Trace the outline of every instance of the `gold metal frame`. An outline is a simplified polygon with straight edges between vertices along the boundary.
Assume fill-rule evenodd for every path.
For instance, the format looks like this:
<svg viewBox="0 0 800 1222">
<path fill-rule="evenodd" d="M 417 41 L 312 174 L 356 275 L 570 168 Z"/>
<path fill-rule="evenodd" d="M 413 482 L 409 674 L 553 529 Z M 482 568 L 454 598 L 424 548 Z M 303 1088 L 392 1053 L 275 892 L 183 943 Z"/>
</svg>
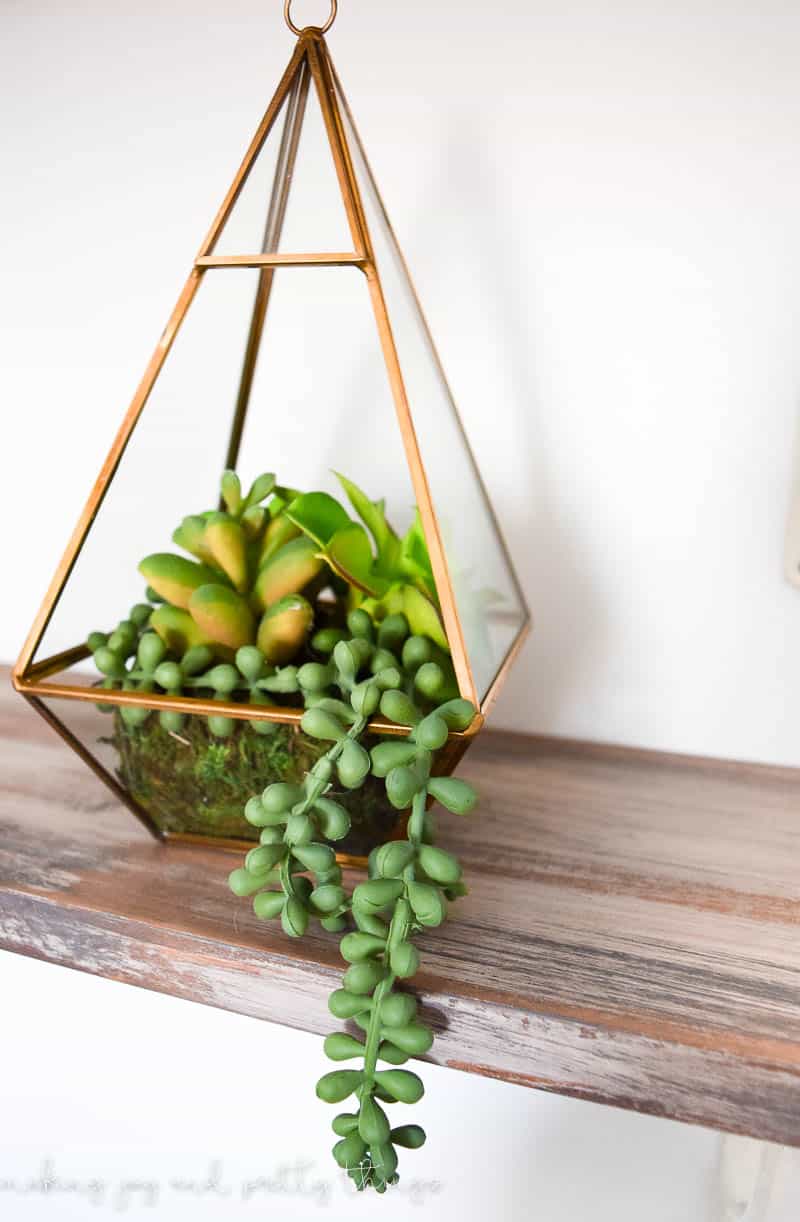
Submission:
<svg viewBox="0 0 800 1222">
<path fill-rule="evenodd" d="M 320 28 L 311 27 L 301 30 L 290 61 L 218 212 L 198 252 L 175 307 L 160 338 L 54 576 L 12 674 L 13 684 L 156 835 L 162 835 L 119 784 L 42 701 L 55 698 L 97 703 L 97 688 L 54 679 L 90 653 L 82 644 L 39 661 L 33 659 L 131 437 L 203 277 L 209 270 L 256 268 L 259 274 L 226 456 L 226 466 L 236 465 L 276 267 L 353 266 L 365 276 L 414 492 L 419 509 L 460 693 L 481 709 L 469 731 L 452 734 L 439 762 L 441 771 L 451 771 L 478 730 L 530 626 L 529 611 L 462 426 L 416 294 L 413 300 L 472 466 L 495 526 L 523 612 L 523 621 L 506 658 L 483 701 L 479 701 L 452 586 L 439 524 L 422 459 L 340 106 L 341 100 L 353 134 L 355 127 Z M 321 110 L 354 249 L 344 252 L 276 253 L 286 210 L 309 89 L 312 81 Z M 221 255 L 214 253 L 222 230 L 285 103 L 285 117 L 261 250 L 252 254 Z M 303 711 L 274 706 L 254 706 L 164 694 L 103 690 L 102 703 L 117 706 L 137 706 L 201 715 L 220 714 L 234 718 L 298 724 Z M 403 259 L 359 141 L 357 147 L 399 259 Z M 376 718 L 370 727 L 380 734 L 405 734 L 408 730 Z M 403 261 L 409 285 L 413 284 Z"/>
</svg>

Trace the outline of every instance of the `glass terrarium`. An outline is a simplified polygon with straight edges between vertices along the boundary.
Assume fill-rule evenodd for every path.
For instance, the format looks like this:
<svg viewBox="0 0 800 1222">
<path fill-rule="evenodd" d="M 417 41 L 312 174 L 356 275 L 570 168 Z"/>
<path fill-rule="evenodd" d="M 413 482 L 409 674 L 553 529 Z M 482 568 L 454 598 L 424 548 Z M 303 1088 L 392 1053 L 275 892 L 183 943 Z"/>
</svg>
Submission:
<svg viewBox="0 0 800 1222">
<path fill-rule="evenodd" d="M 453 730 L 436 752 L 433 772 L 450 772 L 477 730 L 529 625 L 528 610 L 320 29 L 301 30 L 293 56 L 192 267 L 61 562 L 14 671 L 15 685 L 158 837 L 209 838 L 221 844 L 258 837 L 241 812 L 247 797 L 275 780 L 298 784 L 323 749 L 300 725 L 309 698 L 294 677 L 316 675 L 356 610 L 365 614 L 386 661 L 400 619 L 419 654 L 416 675 L 437 673 L 443 690 L 471 701 L 480 712 L 467 731 Z M 402 816 L 386 805 L 383 787 L 367 785 L 336 795 L 352 816 L 351 831 L 338 850 L 357 857 L 391 836 Z M 373 739 L 408 731 L 379 713 L 369 723 Z"/>
</svg>

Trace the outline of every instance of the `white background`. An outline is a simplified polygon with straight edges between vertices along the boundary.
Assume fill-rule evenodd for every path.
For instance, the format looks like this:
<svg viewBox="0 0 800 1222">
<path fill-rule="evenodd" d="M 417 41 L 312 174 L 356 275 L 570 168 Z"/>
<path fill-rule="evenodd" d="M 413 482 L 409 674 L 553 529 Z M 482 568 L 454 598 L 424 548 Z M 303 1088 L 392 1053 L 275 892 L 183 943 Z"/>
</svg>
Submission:
<svg viewBox="0 0 800 1222">
<path fill-rule="evenodd" d="M 344 0 L 330 43 L 532 605 L 536 631 L 496 710 L 495 724 L 705 754 L 795 764 L 800 763 L 800 594 L 782 580 L 782 544 L 794 472 L 800 370 L 800 84 L 800 12 L 789 2 L 751 9 L 726 3 L 422 3 L 391 5 Z M 13 658 L 193 256 L 292 46 L 276 3 L 146 0 L 133 6 L 2 1 L 0 49 L 2 203 L 0 315 L 4 573 L 0 657 Z M 222 1095 L 228 1077 L 197 1049 L 234 1048 L 243 1086 L 276 1075 L 243 1165 L 271 1157 L 287 1081 L 279 1067 L 296 1060 L 309 1083 L 316 1041 L 49 969 L 2 961 L 15 1024 L 9 1089 L 27 1101 L 6 1140 L 19 1165 L 45 1151 L 101 1149 L 92 1111 L 103 1118 L 103 1160 L 132 1176 L 149 1148 L 234 1157 L 243 1133 Z M 438 1124 L 425 1174 L 443 1157 L 452 1208 L 479 1218 L 493 1164 L 513 1134 L 514 1158 L 497 1173 L 510 1193 L 507 1217 L 580 1218 L 616 1199 L 620 1218 L 645 1216 L 632 1188 L 629 1214 L 621 1212 L 628 1144 L 659 1132 L 670 1188 L 655 1180 L 648 1217 L 691 1218 L 705 1189 L 693 1170 L 708 1154 L 706 1135 L 427 1069 Z M 545 1196 L 553 1168 L 590 1185 L 583 1205 Z M 469 1101 L 488 1110 L 482 1134 L 465 1118 Z M 288 1115 L 316 1140 L 305 1104 Z M 181 1113 L 186 1145 L 171 1144 L 171 1119 Z M 99 1070 L 113 1044 L 121 1077 Z M 455 1166 L 461 1150 L 469 1170 L 466 1195 Z M 64 1029 L 79 1040 L 74 1058 L 58 1040 Z M 312 0 L 301 0 L 300 19 L 320 19 Z M 70 1091 L 83 1098 L 78 1115 L 70 1115 Z M 619 1164 L 602 1143 L 614 1132 Z M 559 1138 L 537 1155 L 552 1125 Z"/>
</svg>

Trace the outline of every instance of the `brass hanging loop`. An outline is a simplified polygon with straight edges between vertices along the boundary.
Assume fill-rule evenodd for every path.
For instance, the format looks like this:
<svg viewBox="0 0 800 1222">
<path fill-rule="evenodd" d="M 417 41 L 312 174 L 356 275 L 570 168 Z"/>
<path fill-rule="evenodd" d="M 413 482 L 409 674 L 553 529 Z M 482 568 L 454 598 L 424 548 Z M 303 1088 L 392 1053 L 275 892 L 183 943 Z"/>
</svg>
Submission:
<svg viewBox="0 0 800 1222">
<path fill-rule="evenodd" d="M 330 12 L 327 20 L 323 26 L 319 27 L 319 32 L 324 35 L 331 27 L 336 17 L 338 8 L 338 0 L 330 0 Z M 290 29 L 295 35 L 300 36 L 303 31 L 293 23 L 290 15 L 292 0 L 285 0 L 284 7 L 284 16 L 287 24 Z"/>
</svg>

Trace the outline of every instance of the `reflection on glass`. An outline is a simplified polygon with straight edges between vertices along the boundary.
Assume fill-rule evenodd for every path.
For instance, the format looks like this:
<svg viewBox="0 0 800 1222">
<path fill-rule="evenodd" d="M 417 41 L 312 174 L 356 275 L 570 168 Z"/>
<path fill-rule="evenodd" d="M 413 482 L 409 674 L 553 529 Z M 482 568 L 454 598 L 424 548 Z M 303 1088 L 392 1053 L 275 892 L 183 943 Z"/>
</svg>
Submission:
<svg viewBox="0 0 800 1222">
<path fill-rule="evenodd" d="M 441 531 L 460 621 L 479 700 L 483 700 L 507 654 L 528 618 L 524 600 L 456 411 L 455 406 L 401 254 L 370 171 L 346 101 L 337 80 L 337 92 L 378 269 L 423 462 Z"/>
</svg>

